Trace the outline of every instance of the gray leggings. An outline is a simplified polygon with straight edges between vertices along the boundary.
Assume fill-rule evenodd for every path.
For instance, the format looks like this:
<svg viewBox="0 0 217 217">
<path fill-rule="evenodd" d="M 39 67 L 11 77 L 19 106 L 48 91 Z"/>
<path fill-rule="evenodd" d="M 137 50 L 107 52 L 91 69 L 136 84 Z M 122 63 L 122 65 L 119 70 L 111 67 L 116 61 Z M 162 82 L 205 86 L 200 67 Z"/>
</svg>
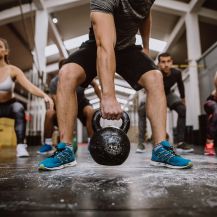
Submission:
<svg viewBox="0 0 217 217">
<path fill-rule="evenodd" d="M 12 99 L 9 101 L 4 103 L 0 103 L 0 118 L 2 117 L 14 119 L 15 121 L 15 130 L 18 144 L 23 144 L 24 142 L 26 127 L 25 114 L 23 105 L 15 100 L 16 99 Z"/>
<path fill-rule="evenodd" d="M 146 121 L 146 110 L 145 106 L 146 108 L 145 102 L 141 102 L 138 109 L 138 126 L 139 130 L 138 128 L 139 132 L 139 143 L 144 143 L 146 139 L 145 137 L 146 137 L 147 128 Z"/>
<path fill-rule="evenodd" d="M 172 110 L 176 111 L 178 115 L 177 124 L 177 132 L 176 141 L 177 139 L 176 143 L 183 142 L 185 138 L 185 134 L 186 118 L 186 107 L 181 101 L 180 97 L 173 93 L 171 93 L 166 96 L 167 101 L 167 105 L 170 110 Z"/>
</svg>

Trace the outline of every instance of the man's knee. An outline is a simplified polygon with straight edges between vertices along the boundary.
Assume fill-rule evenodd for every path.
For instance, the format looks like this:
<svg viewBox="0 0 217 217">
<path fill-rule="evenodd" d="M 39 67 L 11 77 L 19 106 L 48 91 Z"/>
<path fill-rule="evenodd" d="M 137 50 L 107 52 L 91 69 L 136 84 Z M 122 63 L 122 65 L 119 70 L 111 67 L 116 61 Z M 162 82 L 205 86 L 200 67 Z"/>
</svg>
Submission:
<svg viewBox="0 0 217 217">
<path fill-rule="evenodd" d="M 163 77 L 161 72 L 157 70 L 154 70 L 147 72 L 147 74 L 145 73 L 142 78 L 142 81 L 143 85 L 147 91 L 162 91 L 164 89 L 163 82 Z"/>
<path fill-rule="evenodd" d="M 165 88 L 164 87 L 163 82 L 163 78 L 162 73 L 156 70 L 155 70 L 152 76 L 154 77 L 152 78 L 153 80 L 154 85 L 157 87 Z"/>
<path fill-rule="evenodd" d="M 71 74 L 71 70 L 70 65 L 69 67 L 67 63 L 66 65 L 62 66 L 61 70 L 59 72 L 59 82 L 61 83 L 70 82 L 72 81 L 74 76 L 72 72 Z"/>
<path fill-rule="evenodd" d="M 81 84 L 85 79 L 85 74 L 83 70 L 80 66 L 78 66 L 72 63 L 67 64 L 63 65 L 59 72 L 59 83 L 66 84 L 66 83 L 69 84 L 69 82 L 72 86 L 74 84 L 76 85 Z"/>
</svg>

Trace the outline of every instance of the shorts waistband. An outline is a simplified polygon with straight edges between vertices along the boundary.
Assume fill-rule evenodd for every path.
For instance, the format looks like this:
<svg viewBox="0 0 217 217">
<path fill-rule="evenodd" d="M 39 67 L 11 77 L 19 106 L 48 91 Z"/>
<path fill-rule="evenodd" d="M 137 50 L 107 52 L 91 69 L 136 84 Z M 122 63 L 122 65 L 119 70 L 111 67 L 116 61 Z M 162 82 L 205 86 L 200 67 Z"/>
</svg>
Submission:
<svg viewBox="0 0 217 217">
<path fill-rule="evenodd" d="M 11 98 L 11 99 L 5 102 L 3 102 L 1 103 L 0 101 L 0 105 L 8 105 L 17 101 L 16 100 L 15 98 Z"/>
</svg>

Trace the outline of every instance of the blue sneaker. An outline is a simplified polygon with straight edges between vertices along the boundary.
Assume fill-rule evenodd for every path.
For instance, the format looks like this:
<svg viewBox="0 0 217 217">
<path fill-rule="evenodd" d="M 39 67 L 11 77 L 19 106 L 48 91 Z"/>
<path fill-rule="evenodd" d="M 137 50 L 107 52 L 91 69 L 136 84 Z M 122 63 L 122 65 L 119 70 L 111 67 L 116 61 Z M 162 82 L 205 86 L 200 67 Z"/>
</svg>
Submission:
<svg viewBox="0 0 217 217">
<path fill-rule="evenodd" d="M 75 156 L 73 150 L 64 143 L 59 143 L 57 146 L 57 150 L 54 154 L 53 156 L 47 158 L 41 162 L 40 162 L 39 166 L 39 170 L 55 170 L 62 169 L 66 167 L 71 167 L 76 165 L 77 164 L 75 158 Z"/>
<path fill-rule="evenodd" d="M 37 154 L 44 155 L 50 155 L 54 154 L 55 150 L 52 145 L 45 144 L 41 146 L 37 152 Z"/>
<path fill-rule="evenodd" d="M 168 141 L 162 141 L 157 147 L 153 149 L 152 154 L 151 165 L 156 166 L 162 166 L 170 168 L 179 169 L 186 168 L 190 168 L 193 166 L 192 161 L 184 158 L 176 154 L 173 148 Z"/>
</svg>

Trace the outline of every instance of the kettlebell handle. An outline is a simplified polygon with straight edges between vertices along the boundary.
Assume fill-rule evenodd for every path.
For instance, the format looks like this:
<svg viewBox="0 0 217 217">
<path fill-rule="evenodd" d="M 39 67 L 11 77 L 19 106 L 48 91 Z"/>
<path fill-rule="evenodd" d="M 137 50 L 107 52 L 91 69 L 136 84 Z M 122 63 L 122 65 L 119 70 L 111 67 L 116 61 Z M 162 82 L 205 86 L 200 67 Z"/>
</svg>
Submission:
<svg viewBox="0 0 217 217">
<path fill-rule="evenodd" d="M 93 116 L 92 123 L 93 128 L 94 132 L 96 132 L 101 129 L 102 129 L 102 128 L 100 124 L 100 120 L 102 117 L 100 109 L 96 110 Z M 122 114 L 121 118 L 122 120 L 122 125 L 120 127 L 121 131 L 122 130 L 126 133 L 127 133 L 130 127 L 130 119 L 128 113 L 124 111 Z"/>
</svg>

